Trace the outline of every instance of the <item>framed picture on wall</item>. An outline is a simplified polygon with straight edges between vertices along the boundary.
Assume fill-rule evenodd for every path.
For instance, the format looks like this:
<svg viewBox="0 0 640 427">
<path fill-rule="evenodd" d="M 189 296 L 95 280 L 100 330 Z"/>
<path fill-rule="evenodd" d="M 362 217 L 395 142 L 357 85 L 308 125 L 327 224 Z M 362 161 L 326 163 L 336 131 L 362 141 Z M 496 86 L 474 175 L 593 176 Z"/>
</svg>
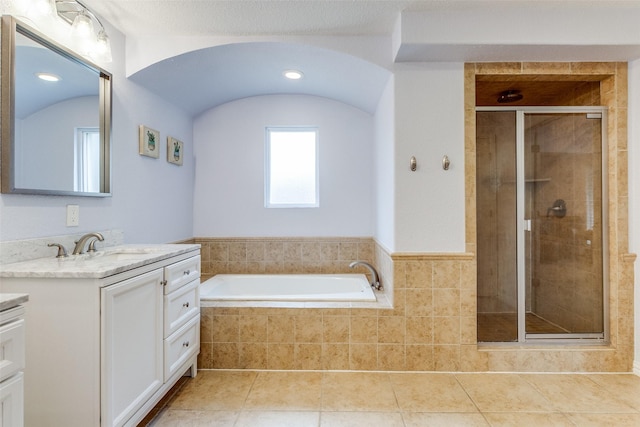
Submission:
<svg viewBox="0 0 640 427">
<path fill-rule="evenodd" d="M 169 136 L 167 139 L 167 162 L 180 166 L 182 166 L 183 162 L 183 153 L 184 147 L 184 143 L 175 138 Z"/>
<path fill-rule="evenodd" d="M 160 144 L 160 132 L 143 125 L 140 125 L 139 130 L 139 154 L 142 155 L 154 158 L 159 158 Z"/>
</svg>

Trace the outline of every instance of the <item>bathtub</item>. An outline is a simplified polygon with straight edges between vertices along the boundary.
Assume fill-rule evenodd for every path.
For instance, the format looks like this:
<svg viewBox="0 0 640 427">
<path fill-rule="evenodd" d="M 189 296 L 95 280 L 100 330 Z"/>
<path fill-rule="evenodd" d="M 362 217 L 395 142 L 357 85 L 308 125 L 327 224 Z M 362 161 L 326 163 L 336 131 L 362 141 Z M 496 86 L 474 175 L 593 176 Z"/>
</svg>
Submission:
<svg viewBox="0 0 640 427">
<path fill-rule="evenodd" d="M 200 301 L 303 301 L 307 302 L 316 301 L 356 301 L 369 302 L 376 301 L 376 297 L 368 281 L 367 277 L 363 274 L 295 274 L 269 275 L 255 274 L 251 275 L 243 274 L 219 274 L 203 282 L 200 287 Z"/>
</svg>

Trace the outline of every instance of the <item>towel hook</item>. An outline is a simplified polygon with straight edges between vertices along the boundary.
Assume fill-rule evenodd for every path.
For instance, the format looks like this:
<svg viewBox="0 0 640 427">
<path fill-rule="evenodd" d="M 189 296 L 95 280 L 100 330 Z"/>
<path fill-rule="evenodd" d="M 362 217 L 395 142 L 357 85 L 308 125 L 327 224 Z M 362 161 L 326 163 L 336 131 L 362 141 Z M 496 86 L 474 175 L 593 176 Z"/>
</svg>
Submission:
<svg viewBox="0 0 640 427">
<path fill-rule="evenodd" d="M 444 155 L 442 161 L 442 166 L 445 171 L 449 170 L 450 166 L 450 161 L 447 155 Z"/>
</svg>

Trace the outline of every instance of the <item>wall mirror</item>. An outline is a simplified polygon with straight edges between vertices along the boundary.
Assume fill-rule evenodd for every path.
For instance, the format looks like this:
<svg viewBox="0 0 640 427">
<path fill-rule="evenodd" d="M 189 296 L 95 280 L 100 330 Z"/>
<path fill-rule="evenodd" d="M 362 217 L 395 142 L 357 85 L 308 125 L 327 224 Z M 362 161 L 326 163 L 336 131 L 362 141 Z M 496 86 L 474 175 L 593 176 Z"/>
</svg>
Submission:
<svg viewBox="0 0 640 427">
<path fill-rule="evenodd" d="M 110 195 L 111 77 L 108 73 L 10 16 L 3 16 L 1 23 L 2 42 L 1 63 L 1 192 L 6 193 L 106 197 Z"/>
</svg>

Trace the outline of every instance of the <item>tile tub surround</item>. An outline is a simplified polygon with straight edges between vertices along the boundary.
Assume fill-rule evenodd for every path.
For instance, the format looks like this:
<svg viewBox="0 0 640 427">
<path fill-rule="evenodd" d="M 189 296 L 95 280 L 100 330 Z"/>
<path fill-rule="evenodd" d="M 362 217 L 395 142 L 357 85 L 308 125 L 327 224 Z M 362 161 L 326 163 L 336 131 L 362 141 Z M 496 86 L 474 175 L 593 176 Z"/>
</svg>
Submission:
<svg viewBox="0 0 640 427">
<path fill-rule="evenodd" d="M 265 369 L 282 370 L 441 371 L 580 372 L 630 372 L 633 347 L 630 337 L 627 345 L 594 346 L 586 347 L 576 345 L 537 347 L 485 347 L 477 345 L 476 286 L 476 267 L 474 254 L 391 254 L 374 242 L 375 265 L 380 273 L 386 290 L 393 292 L 393 309 L 321 308 L 201 307 L 201 351 L 198 366 L 203 369 Z M 204 248 L 207 243 L 196 239 Z M 628 257 L 629 264 L 633 263 L 633 257 Z"/>
</svg>

